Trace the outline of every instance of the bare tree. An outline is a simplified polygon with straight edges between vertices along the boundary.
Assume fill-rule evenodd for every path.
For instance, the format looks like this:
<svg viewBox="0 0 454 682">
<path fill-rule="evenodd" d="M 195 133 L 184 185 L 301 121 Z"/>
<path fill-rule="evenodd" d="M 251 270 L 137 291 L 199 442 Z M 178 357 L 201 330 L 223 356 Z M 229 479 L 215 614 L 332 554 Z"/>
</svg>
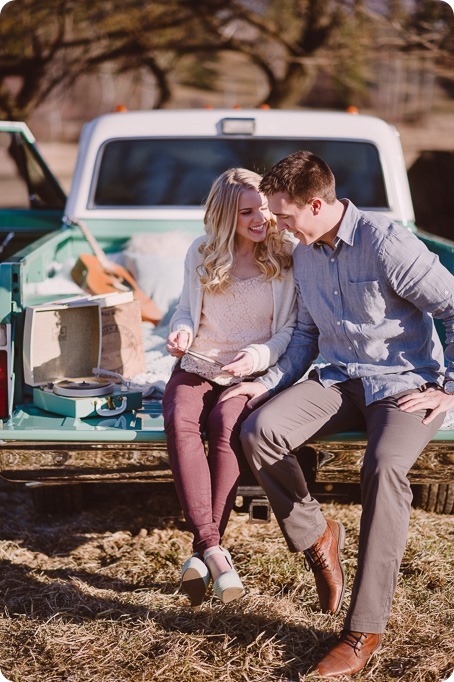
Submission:
<svg viewBox="0 0 454 682">
<path fill-rule="evenodd" d="M 67 63 L 65 57 L 65 45 L 70 27 L 69 17 L 72 3 L 68 0 L 51 0 L 47 2 L 32 0 L 19 0 L 18 3 L 9 3 L 3 11 L 0 23 L 0 109 L 3 114 L 13 119 L 23 117 L 52 91 L 56 86 L 67 78 Z M 17 15 L 20 11 L 20 22 Z"/>
<path fill-rule="evenodd" d="M 268 90 L 261 103 L 277 106 L 294 106 L 302 103 L 318 74 L 324 70 L 339 90 L 339 100 L 348 104 L 353 95 L 362 96 L 373 77 L 370 68 L 371 58 L 376 56 L 377 40 L 391 40 L 398 34 L 396 49 L 403 51 L 418 45 L 418 49 L 430 50 L 447 64 L 452 56 L 452 28 L 448 30 L 449 21 L 443 13 L 434 14 L 438 0 L 414 0 L 411 13 L 407 2 L 396 0 L 383 4 L 377 0 L 156 0 L 146 3 L 141 0 L 104 0 L 101 4 L 88 0 L 17 0 L 4 8 L 0 23 L 0 114 L 12 118 L 24 118 L 58 88 L 68 87 L 81 76 L 96 72 L 107 64 L 112 74 L 142 72 L 151 73 L 157 94 L 152 106 L 159 108 L 169 103 L 174 89 L 181 82 L 215 88 L 217 64 L 226 51 L 241 53 L 263 73 Z"/>
<path fill-rule="evenodd" d="M 154 76 L 159 94 L 156 106 L 163 106 L 170 97 L 169 75 L 174 71 L 177 54 L 175 48 L 181 34 L 186 31 L 186 22 L 194 17 L 194 10 L 183 0 L 157 0 L 148 4 L 134 0 L 108 0 L 102 3 L 94 3 L 89 0 L 17 0 L 4 9 L 0 26 L 0 112 L 9 119 L 24 118 L 58 88 L 68 87 L 81 76 L 94 72 L 105 62 L 113 63 L 117 72 L 132 71 L 145 66 Z"/>
</svg>

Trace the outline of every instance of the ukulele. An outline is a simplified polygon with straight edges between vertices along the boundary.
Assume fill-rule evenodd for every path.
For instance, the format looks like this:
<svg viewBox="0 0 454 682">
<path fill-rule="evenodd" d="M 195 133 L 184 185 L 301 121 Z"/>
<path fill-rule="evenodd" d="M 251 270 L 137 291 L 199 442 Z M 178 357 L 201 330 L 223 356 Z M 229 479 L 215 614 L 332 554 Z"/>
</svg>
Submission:
<svg viewBox="0 0 454 682">
<path fill-rule="evenodd" d="M 135 299 L 139 300 L 141 307 L 141 320 L 157 324 L 164 314 L 155 304 L 139 287 L 132 276 L 123 266 L 110 262 L 99 244 L 83 222 L 73 219 L 68 219 L 67 223 L 79 227 L 94 254 L 81 254 L 71 271 L 72 278 L 80 287 L 94 295 L 116 292 L 132 291 Z"/>
</svg>

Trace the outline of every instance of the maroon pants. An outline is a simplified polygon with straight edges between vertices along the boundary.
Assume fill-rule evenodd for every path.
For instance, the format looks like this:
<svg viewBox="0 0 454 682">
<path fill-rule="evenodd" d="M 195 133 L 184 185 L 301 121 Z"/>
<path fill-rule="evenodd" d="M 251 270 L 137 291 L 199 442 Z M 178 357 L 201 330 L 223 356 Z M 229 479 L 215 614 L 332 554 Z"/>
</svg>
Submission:
<svg viewBox="0 0 454 682">
<path fill-rule="evenodd" d="M 177 365 L 167 385 L 163 399 L 163 411 L 170 465 L 180 503 L 189 529 L 194 536 L 193 546 L 194 552 L 201 553 L 210 546 L 219 544 L 225 530 L 235 499 L 240 469 L 240 462 L 243 458 L 242 449 L 239 437 L 241 424 L 251 411 L 246 407 L 247 396 L 237 396 L 219 404 L 218 399 L 226 388 L 209 381 L 193 373 L 186 372 Z M 208 446 L 208 456 L 205 451 L 204 438 Z"/>
</svg>

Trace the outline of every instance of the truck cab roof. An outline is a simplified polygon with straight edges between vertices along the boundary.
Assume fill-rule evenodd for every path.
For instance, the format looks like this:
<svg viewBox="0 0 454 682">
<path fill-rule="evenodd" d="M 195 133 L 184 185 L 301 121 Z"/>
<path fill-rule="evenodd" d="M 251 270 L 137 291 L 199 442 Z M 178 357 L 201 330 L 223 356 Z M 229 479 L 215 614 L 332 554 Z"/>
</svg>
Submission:
<svg viewBox="0 0 454 682">
<path fill-rule="evenodd" d="M 263 174 L 280 159 L 298 149 L 308 149 L 325 159 L 332 168 L 337 179 L 339 198 L 347 196 L 362 209 L 380 211 L 404 225 L 410 225 L 415 221 L 408 184 L 402 183 L 402 177 L 406 178 L 404 158 L 396 129 L 380 119 L 372 116 L 334 112 L 280 111 L 251 109 L 237 110 L 162 110 L 114 113 L 98 117 L 84 127 L 81 138 L 79 156 L 67 205 L 67 213 L 80 218 L 123 219 L 134 213 L 135 219 L 202 219 L 203 203 L 213 179 L 227 167 L 244 166 Z"/>
</svg>

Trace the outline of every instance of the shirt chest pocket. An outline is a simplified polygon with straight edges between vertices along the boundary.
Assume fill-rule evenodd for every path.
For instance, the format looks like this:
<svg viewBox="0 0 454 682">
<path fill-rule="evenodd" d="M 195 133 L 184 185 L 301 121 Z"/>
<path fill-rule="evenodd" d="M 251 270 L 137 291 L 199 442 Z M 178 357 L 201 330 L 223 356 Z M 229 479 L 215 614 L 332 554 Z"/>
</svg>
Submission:
<svg viewBox="0 0 454 682">
<path fill-rule="evenodd" d="M 386 303 L 382 293 L 380 283 L 376 280 L 369 280 L 367 281 L 357 281 L 348 283 L 348 290 L 344 299 L 346 299 L 346 307 L 350 312 L 352 322 L 361 324 L 379 324 L 383 319 L 386 312 Z"/>
</svg>

